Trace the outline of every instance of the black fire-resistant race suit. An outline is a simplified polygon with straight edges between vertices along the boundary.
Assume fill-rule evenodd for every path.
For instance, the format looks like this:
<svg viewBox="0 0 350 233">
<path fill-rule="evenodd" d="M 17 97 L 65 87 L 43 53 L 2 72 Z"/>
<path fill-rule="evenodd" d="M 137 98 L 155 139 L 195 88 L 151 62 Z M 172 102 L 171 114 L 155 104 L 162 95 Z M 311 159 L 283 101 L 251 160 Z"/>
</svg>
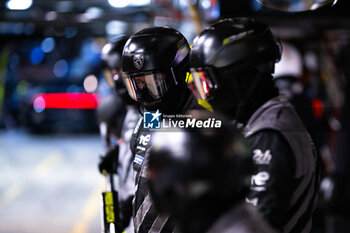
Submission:
<svg viewBox="0 0 350 233">
<path fill-rule="evenodd" d="M 316 207 L 319 179 L 319 172 L 316 165 L 317 159 L 314 147 L 311 138 L 285 96 L 281 95 L 268 101 L 255 111 L 255 112 L 250 118 L 244 129 L 245 136 L 249 138 L 252 144 L 253 154 L 253 159 L 257 168 L 256 174 L 252 176 L 251 185 L 251 192 L 246 200 L 257 207 L 275 228 L 285 233 L 302 233 L 310 232 L 311 226 L 311 214 Z"/>
<path fill-rule="evenodd" d="M 166 232 L 173 232 L 175 228 L 173 220 L 166 215 L 159 215 L 151 199 L 147 182 L 146 169 L 147 171 L 149 151 L 151 144 L 151 134 L 150 130 L 143 127 L 143 116 L 137 124 L 135 128 L 131 139 L 130 146 L 132 153 L 134 156 L 134 162 L 133 167 L 135 171 L 135 178 L 136 188 L 135 197 L 133 205 L 133 212 L 135 232 L 141 233 Z M 173 109 L 173 114 L 184 114 L 187 110 L 196 109 L 205 109 L 200 106 L 190 90 L 188 89 L 184 89 L 185 94 L 182 96 L 182 100 L 179 101 L 178 106 Z"/>
</svg>

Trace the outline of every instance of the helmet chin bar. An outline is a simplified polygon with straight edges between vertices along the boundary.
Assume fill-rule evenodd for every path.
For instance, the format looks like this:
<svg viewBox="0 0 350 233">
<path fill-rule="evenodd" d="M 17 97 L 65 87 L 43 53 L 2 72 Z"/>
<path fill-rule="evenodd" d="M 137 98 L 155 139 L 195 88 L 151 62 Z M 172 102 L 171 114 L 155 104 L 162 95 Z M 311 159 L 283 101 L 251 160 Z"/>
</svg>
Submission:
<svg viewBox="0 0 350 233">
<path fill-rule="evenodd" d="M 237 121 L 237 123 L 241 123 L 245 124 L 249 118 L 251 114 L 255 111 L 256 97 L 255 97 L 258 92 L 257 90 L 260 88 L 260 85 L 265 77 L 266 73 L 262 72 L 257 68 L 254 73 L 252 73 L 250 77 L 243 77 L 245 72 L 238 74 L 232 74 L 238 77 L 231 80 L 230 84 L 236 100 L 236 104 L 234 107 L 233 112 L 234 114 L 233 119 Z M 245 82 L 247 83 L 243 83 L 243 79 Z"/>
<path fill-rule="evenodd" d="M 152 111 L 153 110 L 152 106 L 156 106 L 158 104 L 162 102 L 162 99 L 158 99 L 158 100 L 151 102 L 142 102 L 142 103 L 147 110 L 151 110 L 149 109 L 150 107 Z M 156 110 L 155 108 L 154 110 Z"/>
</svg>

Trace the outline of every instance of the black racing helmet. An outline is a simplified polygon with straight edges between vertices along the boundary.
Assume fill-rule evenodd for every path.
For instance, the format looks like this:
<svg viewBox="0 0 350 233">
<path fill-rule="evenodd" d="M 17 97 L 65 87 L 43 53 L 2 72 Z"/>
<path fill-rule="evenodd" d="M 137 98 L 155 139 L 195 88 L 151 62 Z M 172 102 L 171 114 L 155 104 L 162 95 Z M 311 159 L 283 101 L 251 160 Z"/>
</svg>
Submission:
<svg viewBox="0 0 350 233">
<path fill-rule="evenodd" d="M 108 85 L 116 90 L 117 94 L 120 96 L 124 103 L 129 104 L 134 102 L 129 96 L 123 80 L 124 73 L 122 70 L 122 54 L 124 46 L 129 37 L 130 36 L 122 35 L 116 37 L 112 39 L 107 43 L 106 43 L 102 49 L 101 56 L 103 75 Z"/>
<path fill-rule="evenodd" d="M 221 71 L 226 70 L 230 70 L 242 73 L 253 68 L 261 69 L 264 72 L 273 73 L 273 64 L 279 61 L 281 54 L 281 48 L 279 44 L 275 39 L 271 31 L 268 26 L 256 20 L 249 18 L 228 18 L 219 21 L 203 30 L 194 40 L 193 46 L 191 51 L 190 60 L 191 73 L 192 73 L 199 97 L 203 99 L 211 98 L 220 87 L 223 81 L 222 75 L 217 75 Z"/>
<path fill-rule="evenodd" d="M 251 152 L 246 139 L 231 126 L 226 125 L 219 128 L 212 129 L 204 128 L 199 128 L 195 130 L 179 129 L 176 131 L 157 131 L 152 134 L 152 146 L 150 153 L 148 170 L 149 185 L 152 199 L 156 207 L 160 212 L 164 212 L 174 217 L 183 232 L 206 232 L 206 228 L 221 214 L 236 204 L 244 200 L 250 183 L 250 177 L 252 173 L 252 167 Z"/>
<path fill-rule="evenodd" d="M 125 35 L 121 35 L 111 39 L 111 40 L 106 43 L 102 49 L 101 59 L 103 63 L 103 68 L 107 68 L 111 69 L 120 70 L 122 67 L 122 54 L 124 46 L 129 37 L 129 36 Z"/>
<path fill-rule="evenodd" d="M 185 84 L 186 72 L 188 69 L 188 61 L 190 49 L 187 41 L 183 35 L 178 31 L 172 28 L 166 27 L 152 27 L 141 30 L 130 37 L 124 48 L 122 69 L 126 74 L 124 78 L 129 94 L 133 99 L 146 105 L 152 105 L 159 102 L 169 91 L 172 87 Z"/>
</svg>

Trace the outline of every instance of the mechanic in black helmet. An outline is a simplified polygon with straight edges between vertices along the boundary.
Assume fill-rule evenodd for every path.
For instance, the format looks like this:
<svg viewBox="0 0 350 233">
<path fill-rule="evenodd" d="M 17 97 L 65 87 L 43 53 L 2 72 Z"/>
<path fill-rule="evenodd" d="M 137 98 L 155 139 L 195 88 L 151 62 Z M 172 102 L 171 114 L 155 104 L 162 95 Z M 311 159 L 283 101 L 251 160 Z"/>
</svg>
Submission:
<svg viewBox="0 0 350 233">
<path fill-rule="evenodd" d="M 312 140 L 304 126 L 285 96 L 279 94 L 272 81 L 272 74 L 274 70 L 274 64 L 280 59 L 280 47 L 276 42 L 271 31 L 265 24 L 250 18 L 236 18 L 232 19 L 223 19 L 206 28 L 195 38 L 190 57 L 190 66 L 197 92 L 200 97 L 209 101 L 215 111 L 223 113 L 234 120 L 251 143 L 253 151 L 252 157 L 256 165 L 257 170 L 251 180 L 251 191 L 248 195 L 247 200 L 258 208 L 272 226 L 284 233 L 302 233 L 310 232 L 312 221 L 312 215 L 316 206 L 318 193 L 319 173 L 318 161 Z"/>
<path fill-rule="evenodd" d="M 253 207 L 245 202 L 245 197 L 249 190 L 250 178 L 253 171 L 251 156 L 251 150 L 245 138 L 232 127 L 224 124 L 221 128 L 208 129 L 204 128 L 198 128 L 194 130 L 180 129 L 174 132 L 158 131 L 153 134 L 153 145 L 150 152 L 148 174 L 151 195 L 157 208 L 162 212 L 170 213 L 174 218 L 182 233 L 259 233 L 271 233 L 275 232 L 263 219 L 260 213 Z M 195 117 L 204 117 L 202 114 Z"/>
<path fill-rule="evenodd" d="M 118 185 L 119 211 L 121 223 L 121 228 L 128 232 L 133 232 L 133 224 L 130 224 L 132 212 L 131 205 L 134 194 L 134 178 L 132 168 L 133 157 L 130 148 L 130 139 L 134 128 L 139 118 L 139 114 L 136 105 L 136 101 L 131 99 L 125 86 L 122 77 L 124 74 L 121 68 L 122 62 L 122 51 L 129 36 L 123 35 L 114 38 L 104 45 L 102 50 L 101 57 L 103 71 L 103 75 L 108 85 L 115 90 L 115 94 L 109 96 L 103 99 L 98 109 L 98 116 L 100 127 L 100 132 L 105 144 L 105 154 L 101 157 L 98 165 L 99 171 L 103 174 L 107 173 L 112 174 L 117 173 L 119 180 Z"/>
<path fill-rule="evenodd" d="M 150 27 L 142 30 L 131 36 L 124 47 L 122 68 L 125 73 L 125 82 L 131 97 L 135 100 L 141 103 L 141 111 L 155 111 L 154 119 L 158 118 L 160 113 L 165 114 L 183 114 L 190 109 L 204 109 L 198 103 L 195 97 L 191 91 L 187 86 L 185 80 L 189 70 L 189 66 L 188 62 L 190 49 L 187 41 L 183 35 L 177 30 L 167 27 Z M 136 189 L 133 210 L 135 232 L 173 232 L 174 228 L 173 221 L 167 216 L 159 215 L 154 206 L 150 198 L 147 182 L 146 171 L 148 164 L 148 156 L 151 145 L 151 135 L 150 130 L 144 127 L 142 116 L 134 130 L 130 145 L 134 158 L 134 169 L 136 173 Z"/>
</svg>

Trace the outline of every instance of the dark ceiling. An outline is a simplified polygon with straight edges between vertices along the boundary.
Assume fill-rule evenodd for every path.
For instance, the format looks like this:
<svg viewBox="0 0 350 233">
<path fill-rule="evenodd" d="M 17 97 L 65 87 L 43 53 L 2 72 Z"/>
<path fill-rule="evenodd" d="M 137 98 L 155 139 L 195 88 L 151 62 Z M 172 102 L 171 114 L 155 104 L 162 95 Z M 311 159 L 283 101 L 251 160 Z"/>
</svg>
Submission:
<svg viewBox="0 0 350 233">
<path fill-rule="evenodd" d="M 52 25 L 58 28 L 62 27 L 73 26 L 82 27 L 88 33 L 103 34 L 105 30 L 97 30 L 104 27 L 106 23 L 112 20 L 117 20 L 129 23 L 152 23 L 157 15 L 163 17 L 174 22 L 181 22 L 188 19 L 188 13 L 186 17 L 183 9 L 174 8 L 174 2 L 180 1 L 164 0 L 153 0 L 149 6 L 143 7 L 114 8 L 109 5 L 107 0 L 33 0 L 33 4 L 28 10 L 18 11 L 8 10 L 6 7 L 6 1 L 0 1 L 0 22 L 18 22 L 35 23 L 36 27 Z M 268 9 L 263 7 L 258 10 L 252 8 L 252 3 L 254 0 L 220 0 L 220 9 L 221 17 L 248 16 L 254 16 L 262 19 L 267 22 L 272 26 L 279 28 L 296 28 L 300 30 L 308 31 L 317 29 L 350 29 L 350 0 L 340 0 L 333 6 L 326 6 L 315 11 L 304 13 L 283 13 Z M 90 11 L 99 12 L 93 18 L 86 14 Z"/>
<path fill-rule="evenodd" d="M 6 2 L 2 2 L 0 6 L 0 21 L 27 21 L 38 22 L 49 21 L 47 18 L 47 13 L 52 12 L 56 12 L 58 17 L 54 20 L 63 23 L 85 23 L 82 19 L 90 9 L 94 8 L 99 10 L 101 14 L 91 21 L 96 21 L 105 22 L 111 20 L 120 20 L 128 22 L 136 22 L 151 18 L 157 15 L 171 16 L 179 10 L 174 8 L 171 0 L 152 1 L 152 4 L 142 7 L 133 7 L 115 8 L 109 5 L 108 0 L 33 0 L 33 4 L 28 10 L 18 11 L 8 10 L 6 7 Z"/>
<path fill-rule="evenodd" d="M 38 27 L 42 27 L 43 28 L 49 25 L 57 28 L 73 26 L 85 29 L 88 33 L 99 34 L 103 34 L 103 30 L 99 30 L 108 22 L 112 20 L 118 20 L 127 23 L 141 23 L 153 22 L 155 16 L 171 17 L 172 21 L 182 21 L 183 19 L 180 9 L 173 8 L 171 0 L 154 1 L 151 5 L 144 7 L 135 7 L 115 8 L 110 6 L 107 0 L 33 0 L 32 6 L 26 10 L 10 10 L 6 8 L 6 1 L 1 1 L 0 10 L 0 22 L 25 23 L 34 23 Z"/>
</svg>

